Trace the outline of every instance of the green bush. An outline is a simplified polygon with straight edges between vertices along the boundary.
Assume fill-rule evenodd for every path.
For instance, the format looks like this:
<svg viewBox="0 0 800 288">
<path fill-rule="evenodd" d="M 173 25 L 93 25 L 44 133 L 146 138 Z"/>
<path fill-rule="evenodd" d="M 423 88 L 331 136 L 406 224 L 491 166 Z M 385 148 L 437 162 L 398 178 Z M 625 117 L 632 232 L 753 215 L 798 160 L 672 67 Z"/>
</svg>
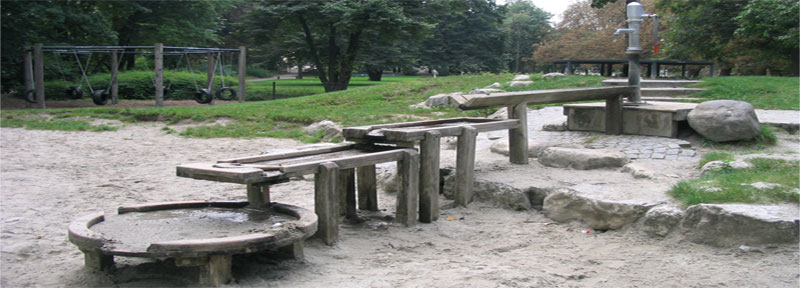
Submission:
<svg viewBox="0 0 800 288">
<path fill-rule="evenodd" d="M 154 99 L 155 95 L 154 86 L 154 74 L 150 71 L 127 71 L 119 74 L 118 79 L 118 83 L 119 99 L 136 100 Z M 164 87 L 169 87 L 169 93 L 166 95 L 166 99 L 175 100 L 188 100 L 193 99 L 195 90 L 204 88 L 207 79 L 207 75 L 203 73 L 194 73 L 175 71 L 164 71 Z M 60 100 L 69 99 L 66 90 L 71 86 L 78 86 L 79 82 L 67 82 L 59 80 L 57 81 L 49 81 L 45 83 L 45 92 L 47 99 Z M 95 90 L 104 90 L 109 88 L 110 80 L 110 74 L 98 74 L 88 77 L 91 83 L 91 87 Z M 225 85 L 235 89 L 238 85 L 238 78 L 231 76 L 225 76 Z M 220 76 L 215 76 L 214 92 L 222 86 L 222 80 Z M 89 86 L 84 83 L 81 87 L 84 92 L 84 97 L 91 97 Z"/>
<path fill-rule="evenodd" d="M 251 76 L 259 78 L 266 78 L 275 76 L 279 74 L 257 66 L 247 66 L 246 69 L 246 74 L 247 76 Z"/>
</svg>

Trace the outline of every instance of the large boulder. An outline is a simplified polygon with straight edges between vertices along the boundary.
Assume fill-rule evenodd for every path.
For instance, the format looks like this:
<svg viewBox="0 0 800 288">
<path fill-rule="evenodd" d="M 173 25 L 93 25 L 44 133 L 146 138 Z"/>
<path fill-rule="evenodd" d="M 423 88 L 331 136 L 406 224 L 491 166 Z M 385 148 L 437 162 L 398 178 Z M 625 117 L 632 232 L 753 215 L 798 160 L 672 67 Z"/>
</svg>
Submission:
<svg viewBox="0 0 800 288">
<path fill-rule="evenodd" d="M 687 118 L 689 125 L 701 135 L 715 142 L 724 142 L 750 139 L 758 136 L 761 132 L 761 126 L 754 109 L 752 105 L 746 102 L 733 100 L 714 100 L 698 104 L 693 110 L 688 113 Z"/>
<path fill-rule="evenodd" d="M 631 160 L 623 153 L 615 150 L 599 149 L 582 149 L 555 147 L 551 147 L 543 150 L 538 156 L 538 161 L 545 166 L 560 168 L 571 168 L 579 170 L 585 170 L 616 167 L 622 167 Z"/>
<path fill-rule="evenodd" d="M 573 220 L 580 220 L 587 223 L 591 229 L 600 230 L 612 230 L 619 229 L 628 224 L 635 222 L 651 208 L 656 204 L 649 203 L 638 203 L 631 201 L 616 201 L 600 199 L 595 199 L 591 195 L 585 194 L 566 188 L 561 188 L 550 194 L 544 199 L 542 208 L 544 213 L 548 218 L 561 222 Z"/>
<path fill-rule="evenodd" d="M 329 141 L 333 139 L 342 135 L 342 127 L 332 121 L 328 120 L 324 120 L 319 122 L 318 122 L 304 128 L 304 131 L 309 134 L 313 134 L 322 133 L 322 141 Z"/>
<path fill-rule="evenodd" d="M 740 245 L 762 245 L 780 243 L 798 243 L 800 228 L 798 216 L 798 208 L 796 204 L 776 205 L 722 204 L 699 204 L 688 207 L 682 227 L 688 228 L 687 236 L 692 242 L 709 244 L 722 247 L 736 247 Z"/>
</svg>

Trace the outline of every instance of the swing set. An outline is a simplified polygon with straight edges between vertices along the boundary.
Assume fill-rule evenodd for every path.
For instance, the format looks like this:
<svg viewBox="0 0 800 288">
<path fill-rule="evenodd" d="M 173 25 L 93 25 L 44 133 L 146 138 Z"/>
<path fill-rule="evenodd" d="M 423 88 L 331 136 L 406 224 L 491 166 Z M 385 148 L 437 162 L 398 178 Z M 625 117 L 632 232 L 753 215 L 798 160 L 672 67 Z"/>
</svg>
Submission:
<svg viewBox="0 0 800 288">
<path fill-rule="evenodd" d="M 62 62 L 64 56 L 72 54 L 81 73 L 78 84 L 74 86 L 67 86 L 64 90 L 68 97 L 74 99 L 81 99 L 84 94 L 83 84 L 85 84 L 94 104 L 99 105 L 106 105 L 110 99 L 113 105 L 118 102 L 118 70 L 123 58 L 122 54 L 153 55 L 154 59 L 154 76 L 149 76 L 153 84 L 156 106 L 163 106 L 163 102 L 169 93 L 172 81 L 164 86 L 163 72 L 165 55 L 176 55 L 180 57 L 177 65 L 180 66 L 184 58 L 189 72 L 193 73 L 190 55 L 206 54 L 208 79 L 204 88 L 200 88 L 196 79 L 192 78 L 195 90 L 193 94 L 195 101 L 202 104 L 213 104 L 215 98 L 226 100 L 232 100 L 238 97 L 238 102 L 244 102 L 246 87 L 246 47 L 242 46 L 238 49 L 220 48 L 185 47 L 164 46 L 161 42 L 153 46 L 47 46 L 37 43 L 25 52 L 25 91 L 23 95 L 26 102 L 39 104 L 42 108 L 46 108 L 45 101 L 43 69 L 43 52 L 56 54 L 57 69 L 63 81 L 69 83 Z M 87 73 L 91 59 L 93 54 L 107 54 L 111 54 L 111 78 L 108 85 L 102 89 L 94 89 L 89 80 Z M 224 54 L 231 55 L 227 65 L 232 65 L 234 61 L 233 56 L 236 52 L 239 56 L 238 63 L 238 92 L 225 84 L 225 67 Z M 222 87 L 213 92 L 214 80 L 218 71 L 221 78 Z M 88 55 L 83 63 L 81 55 Z M 144 66 L 149 70 L 146 60 Z"/>
</svg>

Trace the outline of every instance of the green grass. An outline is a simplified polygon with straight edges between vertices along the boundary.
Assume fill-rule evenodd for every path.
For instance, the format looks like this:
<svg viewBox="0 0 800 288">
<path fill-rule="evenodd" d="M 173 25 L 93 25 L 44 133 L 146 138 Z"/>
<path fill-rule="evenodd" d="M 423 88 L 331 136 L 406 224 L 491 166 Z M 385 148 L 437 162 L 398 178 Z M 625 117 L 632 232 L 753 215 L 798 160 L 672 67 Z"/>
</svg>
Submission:
<svg viewBox="0 0 800 288">
<path fill-rule="evenodd" d="M 800 202 L 800 195 L 795 191 L 800 185 L 800 161 L 789 161 L 777 159 L 754 158 L 747 161 L 753 163 L 755 168 L 745 169 L 723 169 L 719 171 L 706 173 L 701 178 L 692 180 L 679 182 L 668 193 L 672 196 L 678 198 L 687 206 L 703 203 L 757 203 Z M 756 182 L 761 182 L 779 184 L 779 186 L 761 190 L 749 185 Z"/>
<path fill-rule="evenodd" d="M 712 152 L 705 154 L 700 161 L 697 167 L 699 168 L 703 166 L 709 162 L 716 161 L 732 161 L 736 158 L 733 154 L 725 152 Z"/>
<path fill-rule="evenodd" d="M 692 86 L 707 89 L 707 90 L 694 95 L 704 98 L 702 101 L 720 99 L 726 99 L 746 101 L 752 104 L 755 108 L 762 109 L 795 110 L 800 110 L 800 78 L 794 77 L 741 76 L 734 76 L 730 77 L 718 77 L 702 78 L 703 82 Z"/>
<path fill-rule="evenodd" d="M 325 93 L 324 88 L 317 77 L 306 76 L 302 79 L 286 79 L 262 81 L 252 81 L 247 83 L 247 95 L 248 100 L 273 100 L 273 90 L 272 83 L 276 82 L 275 93 L 275 99 L 281 99 Z M 406 76 L 402 77 L 383 77 L 381 81 L 369 81 L 367 77 L 353 77 L 350 82 L 349 89 L 368 86 L 382 85 L 401 82 L 419 81 L 426 78 L 413 76 Z"/>
<path fill-rule="evenodd" d="M 748 148 L 756 150 L 762 150 L 768 147 L 773 146 L 778 143 L 778 137 L 775 133 L 774 128 L 766 125 L 762 125 L 760 134 L 753 138 L 739 141 L 718 143 L 708 139 L 704 139 L 701 146 L 722 150 L 739 150 L 742 148 Z"/>
</svg>

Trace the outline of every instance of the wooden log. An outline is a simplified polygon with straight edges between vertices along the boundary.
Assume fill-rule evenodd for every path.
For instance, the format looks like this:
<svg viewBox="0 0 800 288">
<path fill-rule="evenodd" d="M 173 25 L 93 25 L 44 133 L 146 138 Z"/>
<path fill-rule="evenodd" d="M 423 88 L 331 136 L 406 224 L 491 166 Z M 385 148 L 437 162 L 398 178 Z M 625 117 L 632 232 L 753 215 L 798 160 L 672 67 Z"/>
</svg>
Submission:
<svg viewBox="0 0 800 288">
<path fill-rule="evenodd" d="M 114 267 L 114 259 L 113 255 L 108 255 L 104 254 L 98 249 L 81 249 L 84 255 L 84 263 L 86 267 L 92 269 L 101 271 L 110 269 L 110 268 Z"/>
<path fill-rule="evenodd" d="M 241 46 L 239 47 L 238 70 L 238 102 L 241 103 L 245 102 L 246 96 L 246 46 Z"/>
<path fill-rule="evenodd" d="M 355 169 L 351 168 L 352 169 L 340 169 L 338 173 L 337 190 L 337 199 L 339 215 L 341 216 L 345 216 L 349 219 L 356 217 L 355 194 Z"/>
<path fill-rule="evenodd" d="M 155 63 L 154 67 L 155 71 L 155 94 L 156 106 L 164 106 L 163 81 L 163 43 L 156 43 L 154 49 L 154 53 Z"/>
<path fill-rule="evenodd" d="M 613 135 L 618 135 L 622 133 L 623 125 L 623 115 L 622 95 L 615 97 L 611 97 L 606 100 L 605 115 L 605 123 L 606 125 L 605 130 L 606 134 Z"/>
<path fill-rule="evenodd" d="M 199 277 L 199 284 L 202 285 L 217 286 L 228 283 L 231 279 L 231 273 L 232 255 L 210 255 L 206 264 L 202 265 Z"/>
<path fill-rule="evenodd" d="M 427 131 L 424 138 L 420 143 L 420 165 L 419 180 L 420 184 L 419 193 L 419 211 L 420 221 L 424 223 L 430 223 L 438 219 L 439 211 L 439 193 L 440 175 L 439 171 L 440 155 L 440 134 L 436 131 Z"/>
<path fill-rule="evenodd" d="M 338 216 L 336 204 L 336 194 L 338 167 L 335 163 L 328 162 L 320 164 L 315 175 L 315 212 L 318 217 L 318 229 L 314 237 L 320 238 L 326 245 L 332 245 L 338 240 L 338 231 L 337 220 Z"/>
<path fill-rule="evenodd" d="M 271 202 L 270 197 L 270 186 L 268 185 L 246 184 L 247 190 L 247 198 L 249 204 L 258 207 L 269 206 Z"/>
<path fill-rule="evenodd" d="M 400 177 L 397 199 L 396 218 L 398 222 L 410 227 L 414 225 L 417 219 L 417 213 L 419 192 L 419 154 L 415 151 L 410 149 L 403 150 L 404 157 L 397 163 L 398 174 Z"/>
<path fill-rule="evenodd" d="M 43 74 L 44 72 L 43 61 L 42 43 L 35 43 L 34 46 L 34 83 L 35 87 L 36 103 L 39 104 L 42 109 L 46 109 L 45 99 L 44 78 Z"/>
<path fill-rule="evenodd" d="M 455 187 L 454 196 L 456 205 L 465 206 L 471 202 L 474 177 L 474 164 L 477 132 L 474 128 L 467 126 L 462 128 L 462 133 L 458 137 L 457 150 Z"/>
<path fill-rule="evenodd" d="M 366 165 L 357 168 L 357 181 L 358 203 L 359 210 L 378 211 L 377 197 L 376 174 L 375 165 Z"/>
<path fill-rule="evenodd" d="M 601 100 L 621 94 L 628 95 L 635 93 L 635 87 L 621 86 L 623 87 L 603 87 L 581 88 L 559 89 L 496 93 L 487 94 L 465 95 L 468 100 L 463 104 L 458 107 L 463 110 L 470 110 L 515 105 L 519 103 L 526 102 L 530 105 L 535 104 L 545 104 L 571 102 L 593 100 Z"/>
<path fill-rule="evenodd" d="M 117 50 L 111 52 L 111 78 L 112 76 L 111 83 L 110 92 L 112 104 L 118 104 L 118 73 L 119 63 L 118 59 L 119 56 Z"/>
<path fill-rule="evenodd" d="M 517 128 L 509 129 L 509 148 L 510 162 L 517 164 L 528 164 L 528 140 L 527 117 L 527 102 L 523 102 L 516 105 L 507 107 L 509 118 L 511 119 L 515 119 L 519 121 Z"/>
</svg>

